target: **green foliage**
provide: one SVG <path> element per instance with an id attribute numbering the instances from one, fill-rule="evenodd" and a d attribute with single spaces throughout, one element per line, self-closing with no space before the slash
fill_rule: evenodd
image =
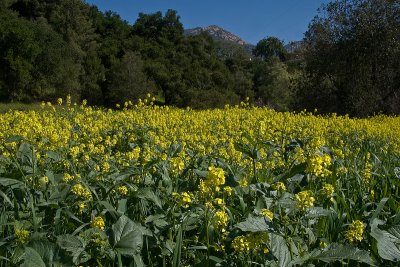
<path id="1" fill-rule="evenodd" d="M 144 99 L 147 93 L 156 93 L 156 87 L 154 82 L 148 80 L 148 79 L 144 72 L 144 65 L 139 55 L 129 52 L 124 55 L 120 62 L 114 65 L 109 74 L 109 79 L 106 96 L 106 103 L 113 106 L 119 103 L 123 103 L 126 101 L 132 101 L 136 102 L 139 98 Z"/>
<path id="2" fill-rule="evenodd" d="M 334 111 L 343 114 L 347 113 L 358 116 L 367 116 L 381 111 L 387 113 L 399 113 L 400 101 L 398 94 L 400 69 L 398 62 L 400 55 L 400 27 L 398 16 L 400 9 L 398 1 L 388 1 L 382 0 L 376 1 L 362 0 L 347 1 L 343 0 L 330 2 L 322 10 L 319 16 L 315 17 L 311 23 L 305 36 L 306 48 L 305 56 L 306 62 L 306 80 L 300 91 L 299 106 L 311 109 L 317 108 L 322 112 Z"/>
<path id="3" fill-rule="evenodd" d="M 277 58 L 282 61 L 286 60 L 287 55 L 287 51 L 285 49 L 282 41 L 275 37 L 268 37 L 268 38 L 260 40 L 257 44 L 253 51 L 253 53 L 255 56 L 267 61 Z"/>
<path id="4" fill-rule="evenodd" d="M 250 60 L 251 56 L 242 47 L 226 42 L 216 42 L 205 33 L 195 36 L 186 37 L 177 12 L 172 10 L 150 14 L 140 13 L 136 22 L 131 26 L 117 14 L 110 11 L 104 13 L 80 0 L 39 1 L 14 0 L 2 2 L 0 9 L 0 72 L 0 102 L 20 101 L 27 102 L 50 101 L 54 102 L 59 97 L 65 97 L 69 94 L 76 101 L 86 99 L 89 104 L 113 107 L 126 101 L 134 101 L 142 97 L 147 93 L 153 93 L 165 104 L 181 107 L 205 108 L 222 107 L 226 104 L 234 105 L 245 99 L 260 99 L 259 104 L 286 110 L 291 104 L 289 95 L 282 88 L 288 85 L 282 72 L 268 74 L 274 71 L 266 65 L 258 66 Z M 283 59 L 282 42 L 272 37 L 267 39 L 269 49 L 270 55 L 264 57 L 277 57 Z M 261 86 L 257 81 L 255 69 L 267 76 Z"/>

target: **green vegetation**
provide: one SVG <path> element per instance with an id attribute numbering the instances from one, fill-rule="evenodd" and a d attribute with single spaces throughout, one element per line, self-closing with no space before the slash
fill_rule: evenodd
<path id="1" fill-rule="evenodd" d="M 71 104 L 68 99 L 56 109 L 48 104 L 40 111 L 0 113 L 0 263 L 0 267 L 27 266 L 31 267 L 78 266 L 86 267 L 177 266 L 231 266 L 235 267 L 260 266 L 398 266 L 400 255 L 400 135 L 400 117 L 381 116 L 365 119 L 351 119 L 345 116 L 317 116 L 307 113 L 277 112 L 267 108 L 250 107 L 245 103 L 240 107 L 206 110 L 181 109 L 151 104 L 153 98 L 149 96 L 136 105 L 129 104 L 116 111 Z"/>
<path id="2" fill-rule="evenodd" d="M 104 13 L 80 0 L 6 0 L 0 4 L 0 101 L 32 103 L 52 101 L 70 95 L 74 101 L 86 100 L 92 105 L 115 107 L 116 103 L 137 100 L 149 92 L 164 100 L 163 104 L 181 107 L 205 108 L 222 107 L 226 104 L 237 104 L 249 97 L 251 102 L 279 110 L 318 110 L 323 113 L 332 112 L 357 116 L 368 116 L 379 112 L 400 114 L 400 76 L 400 24 L 398 17 L 400 6 L 399 1 L 369 0 L 335 1 L 323 7 L 317 17 L 311 22 L 302 45 L 288 54 L 280 40 L 274 37 L 268 37 L 260 41 L 253 50 L 254 58 L 250 57 L 243 47 L 224 41 L 214 41 L 205 33 L 195 36 L 185 36 L 183 26 L 177 13 L 171 9 L 165 13 L 141 14 L 132 26 L 110 10 Z"/>

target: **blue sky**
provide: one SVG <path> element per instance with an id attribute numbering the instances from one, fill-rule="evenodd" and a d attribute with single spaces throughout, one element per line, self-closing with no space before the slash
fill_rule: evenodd
<path id="1" fill-rule="evenodd" d="M 136 20 L 139 12 L 148 13 L 153 13 L 159 11 L 164 12 L 169 9 L 173 9 L 177 11 L 185 28 L 191 28 L 200 26 L 217 25 L 235 34 L 249 42 L 255 44 L 260 40 L 268 36 L 276 36 L 285 42 L 301 40 L 311 20 L 317 14 L 317 10 L 322 4 L 330 2 L 326 0 L 229 0 L 139 0 L 86 0 L 86 2 L 96 5 L 101 11 L 110 10 L 115 11 L 124 19 L 133 24 Z"/>

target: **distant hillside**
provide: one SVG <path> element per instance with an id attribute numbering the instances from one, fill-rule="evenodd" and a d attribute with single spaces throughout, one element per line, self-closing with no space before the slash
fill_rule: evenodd
<path id="1" fill-rule="evenodd" d="M 188 36 L 198 35 L 199 34 L 203 32 L 207 32 L 214 40 L 233 43 L 243 47 L 247 54 L 251 56 L 253 56 L 252 51 L 255 46 L 254 45 L 247 42 L 241 38 L 222 28 L 216 25 L 210 25 L 212 26 L 202 27 L 198 27 L 190 29 L 185 30 L 184 34 Z"/>
<path id="2" fill-rule="evenodd" d="M 303 48 L 304 42 L 302 41 L 293 41 L 291 42 L 290 42 L 286 45 L 285 46 L 286 51 L 289 53 L 293 53 L 297 52 Z"/>

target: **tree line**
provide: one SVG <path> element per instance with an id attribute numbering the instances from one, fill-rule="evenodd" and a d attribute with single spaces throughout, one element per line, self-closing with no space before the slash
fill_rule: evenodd
<path id="1" fill-rule="evenodd" d="M 318 108 L 322 112 L 334 112 L 359 116 L 367 116 L 377 112 L 399 113 L 400 60 L 399 29 L 400 1 L 375 0 L 335 1 L 325 6 L 310 24 L 301 48 L 293 53 L 288 53 L 279 39 L 272 37 L 261 40 L 254 49 L 251 59 L 241 46 L 214 41 L 207 33 L 196 36 L 185 36 L 183 26 L 176 11 L 169 9 L 166 13 L 140 14 L 132 26 L 113 11 L 100 12 L 97 7 L 80 0 L 5 0 L 0 3 L 0 102 L 27 102 L 50 101 L 70 94 L 74 101 L 87 100 L 89 104 L 112 107 L 119 103 L 144 97 L 148 93 L 154 94 L 159 103 L 181 107 L 206 108 L 221 107 L 226 104 L 237 104 L 247 98 L 257 105 L 267 105 L 278 110 L 297 110 Z"/>

